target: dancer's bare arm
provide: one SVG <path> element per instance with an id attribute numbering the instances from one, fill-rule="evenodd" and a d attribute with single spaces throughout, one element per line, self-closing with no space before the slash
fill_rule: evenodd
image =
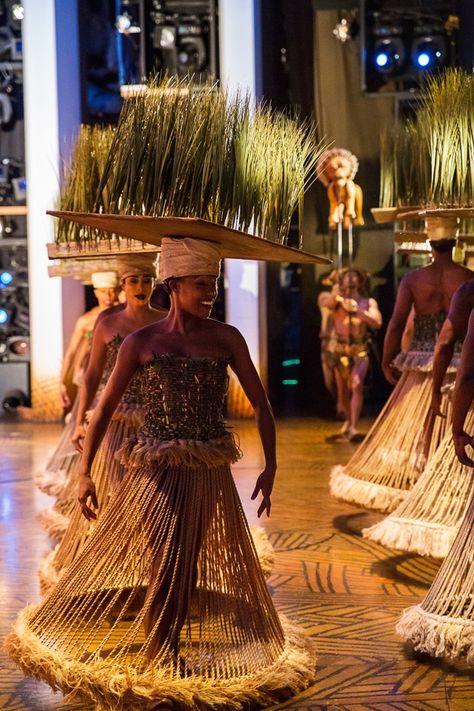
<path id="1" fill-rule="evenodd" d="M 60 391 L 62 402 L 65 407 L 69 407 L 71 403 L 67 391 L 65 380 L 68 373 L 73 363 L 76 352 L 84 336 L 85 331 L 87 327 L 87 319 L 82 315 L 76 322 L 75 326 L 63 359 L 60 376 Z"/>
<path id="2" fill-rule="evenodd" d="M 277 465 L 276 460 L 276 437 L 274 420 L 271 407 L 259 376 L 251 359 L 247 345 L 243 337 L 237 330 L 232 328 L 229 332 L 228 341 L 232 355 L 231 366 L 238 378 L 242 387 L 254 410 L 255 416 L 265 458 L 265 468 L 258 478 L 251 498 L 255 499 L 260 491 L 263 497 L 257 512 L 258 517 L 265 511 L 269 517 L 271 508 L 271 497 Z"/>
<path id="3" fill-rule="evenodd" d="M 397 383 L 392 363 L 393 359 L 397 354 L 399 350 L 404 329 L 408 317 L 413 303 L 413 295 L 409 284 L 409 280 L 405 277 L 400 284 L 393 313 L 388 325 L 384 343 L 382 362 L 382 369 L 387 380 L 394 385 Z"/>
<path id="4" fill-rule="evenodd" d="M 100 383 L 106 360 L 107 348 L 103 328 L 99 325 L 94 331 L 92 346 L 87 368 L 80 388 L 79 397 L 79 403 L 74 431 L 72 437 L 72 442 L 75 448 L 81 453 L 83 449 L 83 442 L 85 435 L 84 423 L 87 411 L 90 409 Z"/>
<path id="5" fill-rule="evenodd" d="M 460 365 L 457 374 L 453 400 L 453 417 L 452 430 L 455 449 L 458 458 L 460 462 L 468 466 L 474 467 L 474 462 L 466 453 L 466 446 L 472 443 L 472 438 L 464 429 L 464 424 L 468 411 L 472 404 L 474 397 L 474 310 L 469 319 L 469 323 L 467 335 L 463 346 Z"/>
<path id="6" fill-rule="evenodd" d="M 116 364 L 97 406 L 95 408 L 85 437 L 82 457 L 78 497 L 84 516 L 89 520 L 96 518 L 95 512 L 87 505 L 90 497 L 92 507 L 97 508 L 97 503 L 95 487 L 90 477 L 90 472 L 94 458 L 101 443 L 113 414 L 129 382 L 139 365 L 138 347 L 132 333 L 124 342 L 119 351 Z"/>
<path id="7" fill-rule="evenodd" d="M 359 304 L 355 314 L 355 315 L 367 324 L 370 328 L 375 329 L 379 329 L 382 325 L 382 316 L 378 307 L 376 300 L 372 298 L 368 299 L 368 305 L 367 309 L 360 308 Z"/>
<path id="8" fill-rule="evenodd" d="M 472 290 L 472 283 L 468 282 L 457 289 L 452 298 L 448 315 L 444 323 L 437 340 L 434 353 L 433 368 L 432 401 L 431 406 L 436 415 L 444 417 L 440 410 L 441 398 L 441 389 L 446 372 L 453 357 L 456 341 L 464 337 L 467 330 L 471 310 L 473 306 Z"/>

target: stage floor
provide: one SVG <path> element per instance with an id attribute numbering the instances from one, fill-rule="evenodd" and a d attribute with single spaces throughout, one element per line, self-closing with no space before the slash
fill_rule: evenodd
<path id="1" fill-rule="evenodd" d="M 330 466 L 347 461 L 355 445 L 328 443 L 326 437 L 336 432 L 340 424 L 314 419 L 293 419 L 278 421 L 279 468 L 273 498 L 272 516 L 261 521 L 276 551 L 276 563 L 268 584 L 277 608 L 304 627 L 317 643 L 318 660 L 316 684 L 304 693 L 275 708 L 328 711 L 396 710 L 429 711 L 474 711 L 474 673 L 448 666 L 412 652 L 396 635 L 393 627 L 402 610 L 422 598 L 440 565 L 432 559 L 391 551 L 361 538 L 361 529 L 381 519 L 380 515 L 332 500 L 327 492 Z M 36 518 L 39 510 L 53 502 L 33 486 L 33 473 L 44 465 L 59 436 L 60 426 L 0 421 L 0 591 L 0 637 L 4 637 L 19 608 L 40 598 L 36 572 L 41 557 L 52 545 Z M 0 709 L 7 711 L 43 711 L 87 708 L 82 704 L 65 704 L 63 697 L 36 680 L 23 678 L 0 649 Z M 249 499 L 262 461 L 253 422 L 234 422 L 245 456 L 233 470 L 250 524 L 257 523 L 256 504 Z"/>

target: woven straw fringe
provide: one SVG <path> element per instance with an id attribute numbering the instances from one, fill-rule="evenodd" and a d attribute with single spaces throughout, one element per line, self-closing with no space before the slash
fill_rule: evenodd
<path id="1" fill-rule="evenodd" d="M 53 472 L 46 469 L 41 471 L 36 472 L 33 477 L 34 483 L 39 490 L 51 496 L 57 496 L 65 486 L 68 474 L 67 470 L 58 470 Z M 76 456 L 80 456 L 78 452 Z"/>
<path id="2" fill-rule="evenodd" d="M 331 469 L 330 480 L 330 492 L 332 496 L 342 501 L 353 503 L 359 506 L 383 512 L 387 512 L 391 511 L 401 503 L 408 492 L 374 483 L 361 479 L 355 478 L 345 473 L 345 469 L 342 465 L 337 465 Z"/>
<path id="3" fill-rule="evenodd" d="M 455 618 L 429 613 L 418 604 L 405 610 L 396 626 L 396 632 L 403 638 L 410 641 L 416 650 L 426 653 L 434 657 L 441 657 L 453 661 L 463 659 L 470 665 L 474 665 L 474 619 Z"/>
<path id="4" fill-rule="evenodd" d="M 402 372 L 408 370 L 415 370 L 423 372 L 432 372 L 433 366 L 433 361 L 434 353 L 431 351 L 409 351 L 404 353 L 399 353 L 394 360 L 395 367 Z M 459 365 L 460 359 L 460 354 L 455 354 L 452 359 L 447 371 L 447 373 L 455 373 Z"/>
<path id="5" fill-rule="evenodd" d="M 416 648 L 435 656 L 442 656 L 450 659 L 463 658 L 470 664 L 474 665 L 474 568 L 473 563 L 474 537 L 474 494 L 471 494 L 470 502 L 458 532 L 449 552 L 438 571 L 429 590 L 419 605 L 406 609 L 397 626 L 397 632 L 414 643 Z"/>
<path id="6" fill-rule="evenodd" d="M 144 408 L 121 402 L 115 412 L 114 412 L 112 420 L 122 422 L 131 428 L 136 430 L 143 425 L 145 414 Z"/>
<path id="7" fill-rule="evenodd" d="M 472 487 L 472 469 L 462 465 L 457 458 L 450 432 L 440 445 L 420 478 L 401 504 L 387 518 L 371 527 L 362 531 L 363 536 L 388 547 L 443 559 L 448 553 L 463 519 L 470 499 Z M 466 431 L 471 431 L 474 426 L 474 411 L 471 409 L 466 420 Z"/>
<path id="8" fill-rule="evenodd" d="M 275 563 L 275 552 L 273 547 L 264 528 L 260 526 L 251 526 L 249 528 L 260 565 L 265 579 L 269 578 L 273 570 Z"/>
<path id="9" fill-rule="evenodd" d="M 285 637 L 285 645 L 281 653 L 271 666 L 236 679 L 205 678 L 170 676 L 169 670 L 161 670 L 151 666 L 138 672 L 134 667 L 118 670 L 114 661 L 101 660 L 87 664 L 71 661 L 66 665 L 60 655 L 42 645 L 28 629 L 28 620 L 38 606 L 29 606 L 20 613 L 12 631 L 5 640 L 5 650 L 25 673 L 49 684 L 55 691 L 59 690 L 68 695 L 68 701 L 81 700 L 86 703 L 95 702 L 97 711 L 152 711 L 157 703 L 169 701 L 170 708 L 194 711 L 218 707 L 237 711 L 252 706 L 265 707 L 284 700 L 305 689 L 314 681 L 316 659 L 314 643 L 297 627 L 284 618 L 280 618 Z"/>
<path id="10" fill-rule="evenodd" d="M 75 425 L 76 415 L 78 407 L 78 398 L 76 398 L 70 417 L 62 432 L 59 442 L 53 454 L 46 465 L 45 469 L 39 471 L 34 474 L 34 482 L 37 487 L 45 493 L 53 496 L 57 495 L 63 485 L 66 476 L 75 459 L 79 456 L 77 451 L 73 447 L 71 440 Z"/>
<path id="11" fill-rule="evenodd" d="M 458 531 L 458 527 L 451 527 L 438 524 L 401 518 L 392 514 L 382 521 L 369 528 L 362 529 L 362 534 L 364 538 L 374 541 L 388 548 L 416 553 L 423 556 L 429 556 L 440 559 L 446 557 Z"/>
<path id="12" fill-rule="evenodd" d="M 415 354 L 409 361 L 407 353 L 405 361 L 414 363 L 424 362 L 424 368 L 403 369 L 402 375 L 385 406 L 375 421 L 366 437 L 345 466 L 338 466 L 333 469 L 330 480 L 330 493 L 338 499 L 383 512 L 392 512 L 404 499 L 407 492 L 411 489 L 447 432 L 448 418 L 434 418 L 430 412 L 432 374 L 428 366 L 432 359 L 432 353 Z M 443 393 L 442 408 L 444 413 L 450 413 L 450 398 Z"/>
<path id="13" fill-rule="evenodd" d="M 232 433 L 228 433 L 223 437 L 209 440 L 205 442 L 189 440 L 175 440 L 163 441 L 138 435 L 129 439 L 117 450 L 116 457 L 121 464 L 130 469 L 147 465 L 157 464 L 174 467 L 183 465 L 188 468 L 199 468 L 203 466 L 215 467 L 233 463 L 241 459 L 242 453 Z"/>
<path id="14" fill-rule="evenodd" d="M 60 541 L 64 535 L 64 534 L 67 529 L 70 522 L 70 518 L 64 515 L 55 509 L 54 505 L 39 512 L 38 517 L 42 526 L 50 538 L 56 541 Z"/>

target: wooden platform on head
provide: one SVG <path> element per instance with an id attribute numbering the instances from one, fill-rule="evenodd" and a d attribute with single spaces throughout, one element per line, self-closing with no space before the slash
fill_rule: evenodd
<path id="1" fill-rule="evenodd" d="M 360 530 L 380 519 L 381 515 L 334 501 L 327 492 L 330 466 L 347 461 L 354 445 L 326 443 L 326 437 L 338 431 L 339 423 L 311 419 L 285 420 L 278 423 L 279 465 L 271 518 L 261 521 L 276 550 L 276 565 L 268 583 L 277 608 L 302 625 L 316 641 L 318 656 L 316 684 L 302 694 L 274 708 L 311 711 L 474 711 L 474 672 L 451 667 L 409 650 L 393 631 L 402 609 L 419 601 L 428 588 L 440 564 L 432 559 L 391 551 L 361 538 Z M 37 512 L 52 501 L 33 487 L 32 474 L 44 465 L 59 436 L 60 426 L 0 421 L 0 580 L 3 600 L 0 609 L 0 638 L 4 636 L 20 607 L 40 599 L 36 571 L 42 555 L 52 546 L 37 521 Z M 44 684 L 25 678 L 13 666 L 0 648 L 0 708 L 10 711 L 86 711 L 84 704 L 65 704 L 60 694 L 53 694 Z M 251 525 L 257 523 L 256 504 L 249 499 L 262 461 L 253 422 L 234 422 L 245 455 L 233 471 Z"/>

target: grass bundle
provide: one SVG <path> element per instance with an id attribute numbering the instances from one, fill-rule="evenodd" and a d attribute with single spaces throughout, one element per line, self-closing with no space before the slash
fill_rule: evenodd
<path id="1" fill-rule="evenodd" d="M 314 176 L 314 169 L 320 155 L 328 146 L 323 142 L 317 143 L 313 125 L 278 113 L 265 103 L 255 106 L 247 94 L 237 93 L 231 96 L 214 85 L 197 85 L 188 80 L 170 78 L 158 84 L 152 82 L 146 92 L 125 102 L 102 168 L 95 201 L 86 211 L 157 216 L 198 217 L 285 244 L 293 213 L 298 209 L 301 222 L 304 193 Z M 82 239 L 95 239 L 91 232 L 81 233 Z"/>
<path id="2" fill-rule="evenodd" d="M 95 126 L 81 125 L 72 154 L 70 165 L 65 167 L 62 187 L 57 206 L 59 210 L 65 210 L 83 212 L 90 212 L 94 208 L 97 191 L 112 141 L 115 129 L 110 126 Z M 69 222 L 60 220 L 57 225 L 56 242 L 80 241 L 91 234 L 91 229 Z"/>
<path id="3" fill-rule="evenodd" d="M 472 206 L 474 194 L 474 74 L 452 68 L 427 80 L 413 118 L 404 119 L 382 135 L 381 148 L 381 176 L 380 203 L 381 207 L 396 205 L 418 205 L 446 207 Z"/>

